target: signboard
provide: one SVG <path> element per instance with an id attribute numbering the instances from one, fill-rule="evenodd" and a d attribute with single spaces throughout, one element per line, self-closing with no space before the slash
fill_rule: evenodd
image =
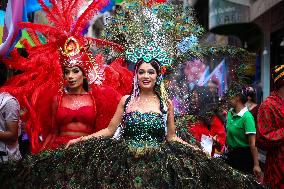
<path id="1" fill-rule="evenodd" d="M 238 4 L 224 0 L 209 0 L 209 28 L 210 30 L 216 27 L 228 24 L 247 23 L 250 21 L 250 15 L 249 6 Z"/>

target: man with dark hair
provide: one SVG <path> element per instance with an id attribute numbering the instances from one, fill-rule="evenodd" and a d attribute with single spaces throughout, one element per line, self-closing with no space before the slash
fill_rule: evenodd
<path id="1" fill-rule="evenodd" d="M 8 93 L 4 92 L 0 92 L 0 163 L 7 162 L 5 161 L 12 160 L 18 160 L 22 157 L 21 156 L 19 149 L 18 139 L 19 127 L 18 123 L 19 119 L 19 109 L 20 109 L 18 101 L 12 96 Z M 3 84 L 6 79 L 7 78 L 1 78 L 1 81 L 0 86 Z M 2 77 L 4 74 L 0 76 Z M 3 69 L 0 70 L 3 71 Z"/>
<path id="2" fill-rule="evenodd" d="M 257 145 L 263 149 L 267 151 L 264 173 L 264 183 L 268 185 L 272 188 L 284 188 L 284 65 L 280 65 L 275 67 L 273 71 L 273 78 L 275 86 L 275 90 L 261 105 L 258 112 L 258 116 L 257 123 L 258 121 L 257 132 Z"/>

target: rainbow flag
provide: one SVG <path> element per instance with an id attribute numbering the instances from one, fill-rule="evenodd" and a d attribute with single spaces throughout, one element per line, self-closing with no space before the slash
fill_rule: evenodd
<path id="1" fill-rule="evenodd" d="M 11 50 L 15 47 L 20 48 L 23 46 L 18 42 L 22 36 L 28 40 L 30 44 L 34 44 L 33 43 L 28 33 L 25 31 L 22 32 L 18 25 L 18 23 L 28 21 L 27 14 L 42 9 L 38 2 L 38 0 L 8 0 L 8 2 L 6 8 L 6 15 L 4 11 L 0 12 L 0 57 L 8 55 Z M 1 17 L 4 17 L 4 22 L 2 28 L 1 25 Z M 50 6 L 51 5 L 49 1 L 45 0 L 46 5 Z M 1 27 L 2 29 L 3 32 L 1 32 Z"/>

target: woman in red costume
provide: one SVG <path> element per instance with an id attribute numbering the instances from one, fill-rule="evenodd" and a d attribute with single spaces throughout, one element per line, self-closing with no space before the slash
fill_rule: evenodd
<path id="1" fill-rule="evenodd" d="M 86 53 L 89 50 L 84 48 L 78 49 L 81 48 L 75 38 L 71 37 L 66 42 L 63 50 L 61 50 L 60 60 L 64 77 L 65 84 L 62 92 L 55 96 L 52 103 L 52 129 L 48 134 L 41 149 L 55 149 L 62 145 L 66 144 L 69 140 L 90 134 L 106 127 L 111 115 L 114 114 L 115 106 L 119 100 L 121 94 L 111 88 L 106 86 L 98 88 L 88 83 L 95 83 L 100 84 L 103 77 L 98 68 L 91 63 L 95 61 L 90 54 L 92 52 Z M 107 103 L 106 101 L 112 101 L 113 105 L 108 104 L 108 108 L 102 104 L 97 106 L 99 100 Z M 102 92 L 107 99 L 98 99 L 102 97 Z M 105 114 L 109 111 L 109 115 Z M 97 115 L 97 113 L 102 113 Z"/>
<path id="2" fill-rule="evenodd" d="M 26 129 L 30 139 L 32 152 L 35 153 L 45 149 L 54 149 L 66 143 L 71 139 L 90 134 L 106 127 L 113 115 L 120 98 L 131 90 L 132 74 L 123 66 L 124 62 L 124 58 L 117 58 L 109 66 L 104 64 L 103 57 L 99 54 L 93 57 L 90 49 L 90 45 L 107 48 L 120 52 L 124 49 L 117 44 L 99 39 L 84 37 L 82 34 L 92 17 L 99 11 L 108 4 L 108 1 L 100 0 L 94 0 L 80 17 L 76 16 L 84 0 L 75 0 L 71 2 L 50 0 L 52 7 L 47 7 L 42 0 L 38 0 L 52 25 L 46 25 L 30 23 L 20 23 L 21 27 L 31 32 L 41 32 L 46 38 L 47 44 L 40 44 L 39 40 L 34 39 L 37 45 L 33 47 L 26 45 L 28 54 L 28 58 L 23 58 L 15 51 L 11 53 L 11 58 L 6 60 L 5 63 L 12 68 L 23 71 L 23 73 L 12 78 L 1 90 L 9 92 L 18 98 L 22 108 L 26 110 L 24 117 L 26 124 Z"/>

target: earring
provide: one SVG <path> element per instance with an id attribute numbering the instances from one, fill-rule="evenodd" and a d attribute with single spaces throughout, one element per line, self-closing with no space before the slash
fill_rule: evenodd
<path id="1" fill-rule="evenodd" d="M 140 89 L 139 91 L 138 79 L 136 74 L 133 79 L 133 86 L 134 84 L 133 93 L 134 97 L 138 97 L 139 95 Z"/>
<path id="2" fill-rule="evenodd" d="M 161 84 L 163 78 L 161 74 L 156 80 L 156 84 L 159 85 Z"/>

